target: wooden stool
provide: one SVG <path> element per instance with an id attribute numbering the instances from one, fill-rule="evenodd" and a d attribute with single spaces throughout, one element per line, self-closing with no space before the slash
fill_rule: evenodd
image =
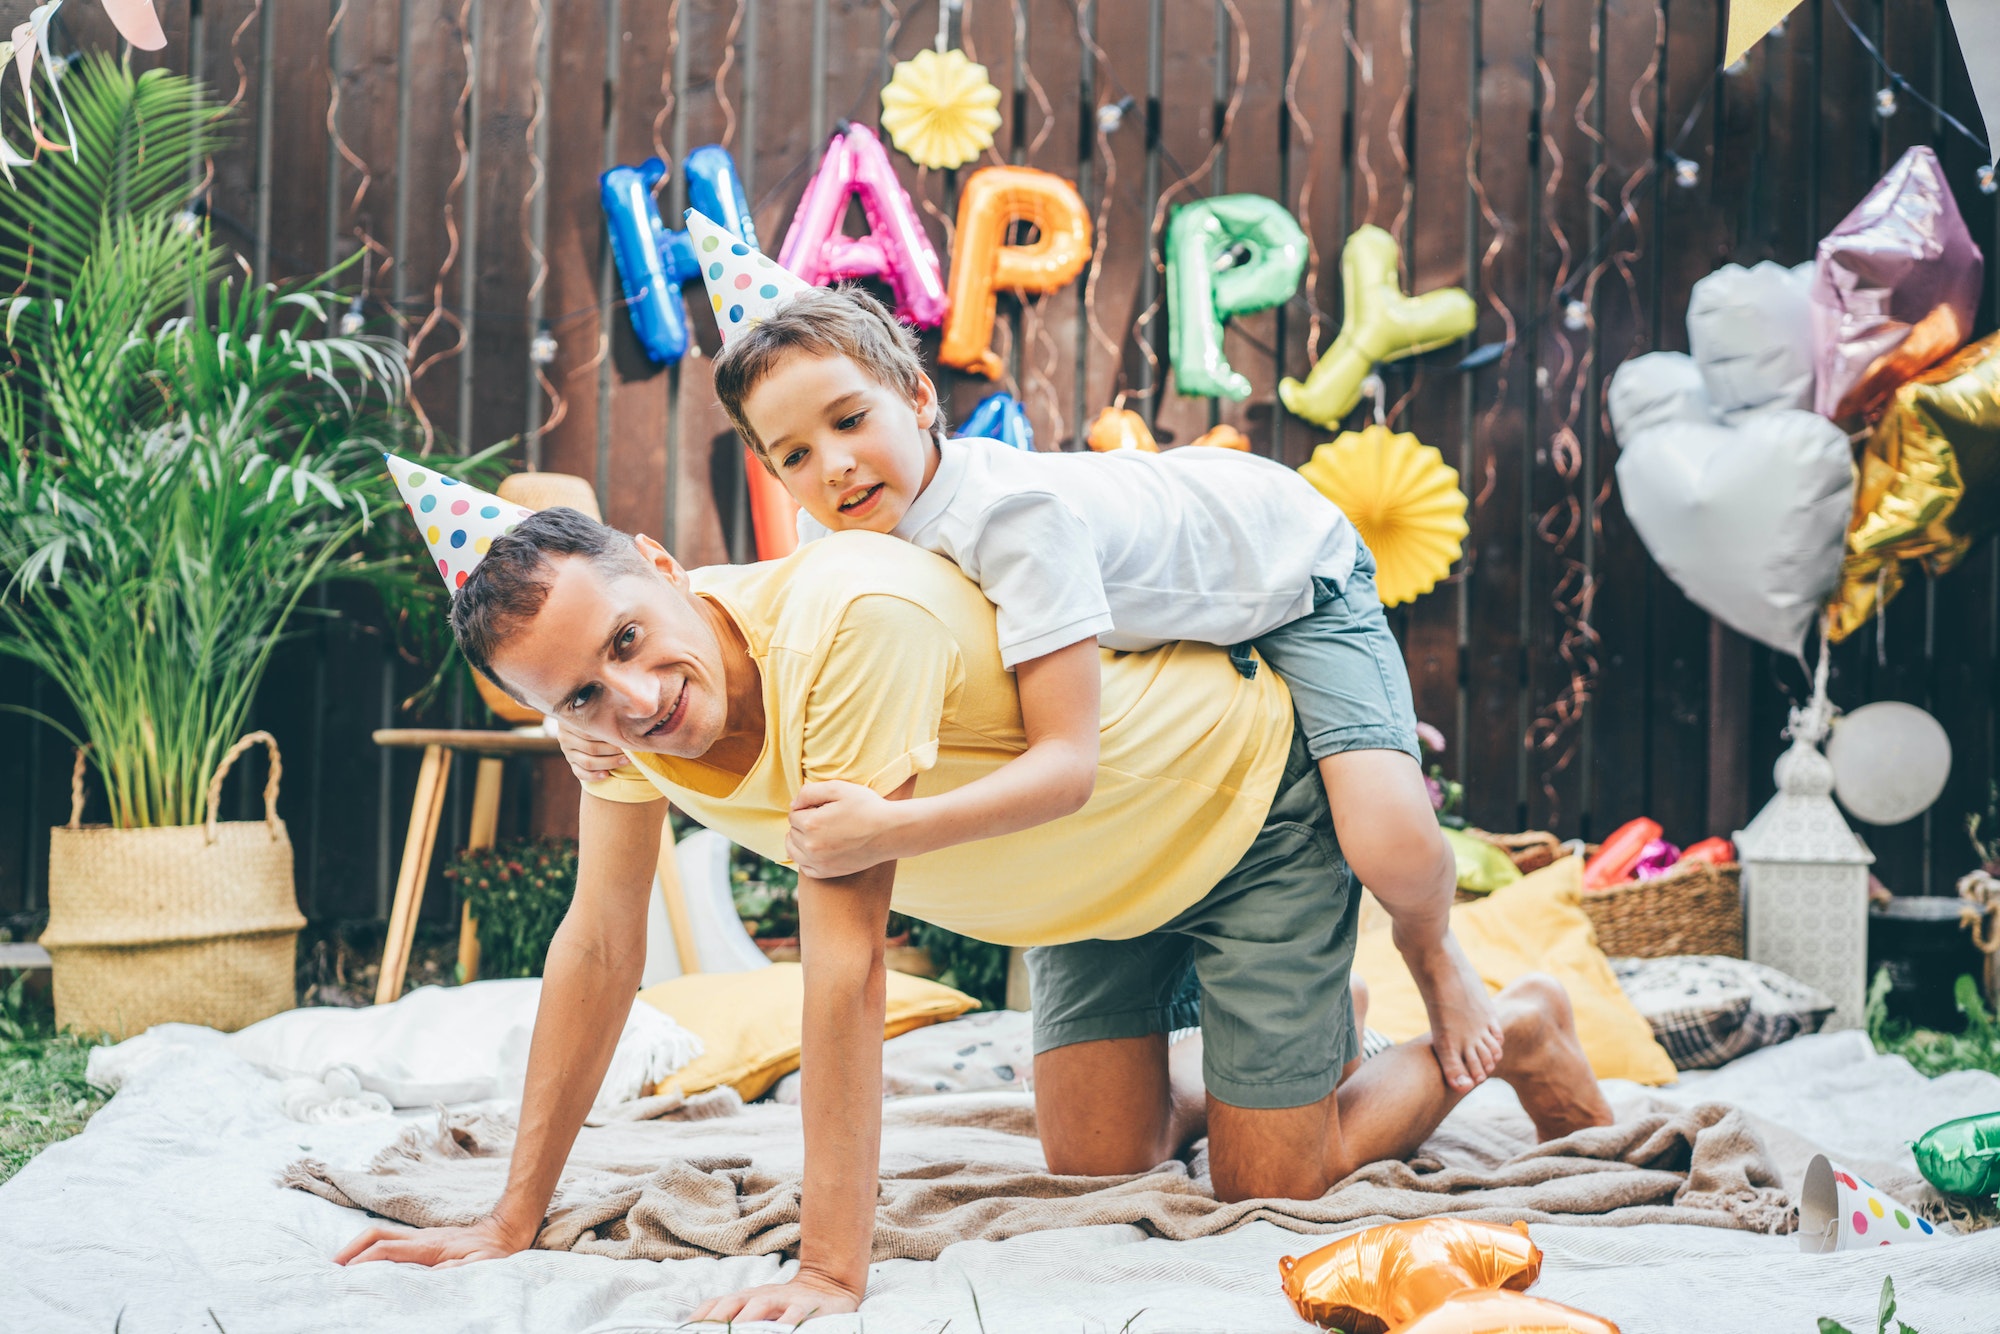
<path id="1" fill-rule="evenodd" d="M 443 808 L 453 753 L 462 752 L 480 755 L 465 850 L 485 849 L 495 843 L 505 756 L 560 754 L 557 740 L 541 733 L 438 729 L 381 729 L 372 734 L 378 746 L 422 749 L 423 756 L 387 934 L 375 1001 L 379 1005 L 400 998 Z M 663 828 L 657 880 L 683 973 L 702 971 L 676 863 L 671 829 Z M 468 982 L 476 979 L 480 955 L 475 921 L 467 903 L 461 913 L 458 961 L 461 978 Z"/>
<path id="2" fill-rule="evenodd" d="M 422 749 L 423 754 L 387 934 L 375 998 L 376 1005 L 400 998 L 442 812 L 454 753 L 461 752 L 479 755 L 466 851 L 490 848 L 495 840 L 506 755 L 559 755 L 560 748 L 555 738 L 539 733 L 441 729 L 383 729 L 373 732 L 374 742 L 383 747 Z M 467 905 L 461 916 L 458 962 L 466 981 L 476 976 L 480 956 L 475 924 Z"/>

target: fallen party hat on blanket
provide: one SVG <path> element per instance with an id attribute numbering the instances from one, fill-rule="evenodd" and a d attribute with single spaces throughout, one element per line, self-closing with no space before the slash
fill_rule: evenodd
<path id="1" fill-rule="evenodd" d="M 1867 1249 L 1894 1244 L 1934 1240 L 1940 1235 L 1939 1229 L 1919 1215 L 1914 1209 L 1882 1192 L 1860 1175 L 1832 1162 L 1822 1153 L 1809 1160 L 1799 1203 L 1799 1238 L 1802 1251 L 1809 1253 Z"/>
<path id="2" fill-rule="evenodd" d="M 811 290 L 811 286 L 696 209 L 687 210 L 688 232 L 715 315 L 718 331 L 723 343 L 772 314 L 781 303 L 799 292 Z"/>
<path id="3" fill-rule="evenodd" d="M 494 541 L 535 512 L 504 500 L 419 464 L 385 453 L 384 457 L 406 505 L 423 536 L 448 590 L 457 591 Z"/>

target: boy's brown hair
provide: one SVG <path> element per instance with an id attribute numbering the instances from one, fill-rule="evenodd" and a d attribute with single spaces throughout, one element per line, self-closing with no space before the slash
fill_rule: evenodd
<path id="1" fill-rule="evenodd" d="M 744 413 L 745 400 L 786 356 L 798 352 L 820 357 L 845 356 L 879 383 L 914 399 L 923 370 L 916 333 L 896 319 L 876 298 L 858 287 L 847 285 L 834 288 L 814 288 L 794 295 L 773 314 L 727 342 L 713 363 L 713 385 L 718 398 L 738 432 L 770 472 L 777 471 Z M 942 446 L 948 432 L 941 403 L 930 427 L 934 440 Z"/>

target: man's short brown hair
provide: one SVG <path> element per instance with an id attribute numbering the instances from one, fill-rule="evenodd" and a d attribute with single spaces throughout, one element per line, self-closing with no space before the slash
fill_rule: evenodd
<path id="1" fill-rule="evenodd" d="M 834 288 L 814 288 L 794 295 L 772 315 L 734 337 L 716 357 L 713 370 L 714 391 L 742 439 L 755 451 L 768 470 L 775 472 L 765 448 L 744 413 L 744 401 L 784 358 L 796 352 L 819 357 L 845 356 L 876 381 L 914 399 L 924 372 L 917 336 L 874 297 L 857 286 L 847 285 Z M 946 438 L 946 422 L 941 404 L 930 429 L 940 446 Z"/>

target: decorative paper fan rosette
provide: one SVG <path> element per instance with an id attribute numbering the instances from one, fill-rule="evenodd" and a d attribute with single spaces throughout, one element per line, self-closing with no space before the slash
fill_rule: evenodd
<path id="1" fill-rule="evenodd" d="M 1376 585 L 1384 606 L 1402 605 L 1431 590 L 1462 554 L 1462 542 L 1470 530 L 1465 518 L 1467 502 L 1456 471 L 1444 462 L 1438 450 L 1420 443 L 1414 436 L 1373 424 L 1358 432 L 1346 432 L 1323 446 L 1297 471 L 1348 516 L 1377 561 Z"/>
<path id="2" fill-rule="evenodd" d="M 927 50 L 897 65 L 892 79 L 882 90 L 881 128 L 889 132 L 895 147 L 924 168 L 954 169 L 974 159 L 993 144 L 993 135 L 1003 120 L 997 109 L 1002 93 L 989 80 L 984 66 L 970 61 L 960 49 L 941 52 Z"/>

